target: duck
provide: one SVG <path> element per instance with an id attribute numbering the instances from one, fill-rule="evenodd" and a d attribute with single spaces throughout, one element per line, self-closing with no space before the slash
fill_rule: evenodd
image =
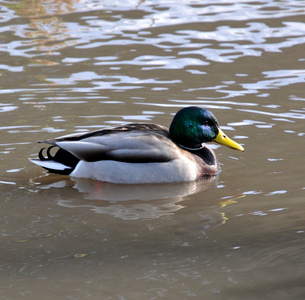
<path id="1" fill-rule="evenodd" d="M 146 123 L 132 123 L 84 133 L 71 134 L 38 142 L 48 144 L 48 147 L 41 148 L 36 159 L 30 159 L 30 161 L 42 167 L 51 173 L 67 175 L 77 178 L 93 179 L 103 182 L 127 184 L 170 183 L 195 181 L 206 177 L 217 176 L 220 171 L 219 163 L 213 150 L 208 147 L 205 143 L 215 142 L 236 150 L 245 151 L 242 146 L 228 137 L 220 128 L 218 121 L 212 112 L 204 108 L 193 106 L 180 109 L 175 115 L 170 125 L 169 129 L 162 125 Z"/>

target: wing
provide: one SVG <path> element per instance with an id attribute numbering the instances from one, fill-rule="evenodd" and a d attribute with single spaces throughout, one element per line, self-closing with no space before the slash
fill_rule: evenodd
<path id="1" fill-rule="evenodd" d="M 71 135 L 52 140 L 46 141 L 44 142 L 60 147 L 60 148 L 69 152 L 79 159 L 87 161 L 112 160 L 137 163 L 140 162 L 166 162 L 179 157 L 179 149 L 168 137 L 166 128 L 156 125 L 152 125 L 157 127 L 152 127 L 150 126 L 144 130 L 134 127 L 123 127 L 98 131 L 81 135 Z M 132 124 L 137 126 L 140 124 Z"/>

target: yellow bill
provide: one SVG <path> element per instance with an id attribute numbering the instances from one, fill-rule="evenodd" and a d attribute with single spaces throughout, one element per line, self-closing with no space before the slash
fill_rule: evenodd
<path id="1" fill-rule="evenodd" d="M 228 137 L 224 133 L 220 128 L 219 131 L 219 132 L 215 139 L 213 141 L 220 144 L 224 145 L 230 148 L 242 151 L 244 151 L 244 148 L 239 144 Z"/>

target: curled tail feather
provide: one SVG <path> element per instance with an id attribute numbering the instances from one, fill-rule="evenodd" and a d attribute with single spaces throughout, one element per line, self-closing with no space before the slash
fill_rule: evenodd
<path id="1" fill-rule="evenodd" d="M 43 153 L 46 148 L 43 148 L 40 150 L 38 155 L 39 159 L 30 159 L 31 161 L 32 162 L 42 167 L 48 171 L 52 173 L 67 175 L 71 173 L 79 162 L 79 159 L 67 151 L 60 148 L 59 147 L 54 156 L 51 153 L 51 149 L 55 148 L 57 146 L 51 146 L 47 148 L 45 157 Z"/>

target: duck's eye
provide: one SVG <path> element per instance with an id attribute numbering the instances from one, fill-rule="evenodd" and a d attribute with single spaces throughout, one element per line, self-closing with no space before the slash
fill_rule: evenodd
<path id="1" fill-rule="evenodd" d="M 201 123 L 204 125 L 208 125 L 209 124 L 208 120 L 205 120 Z"/>

